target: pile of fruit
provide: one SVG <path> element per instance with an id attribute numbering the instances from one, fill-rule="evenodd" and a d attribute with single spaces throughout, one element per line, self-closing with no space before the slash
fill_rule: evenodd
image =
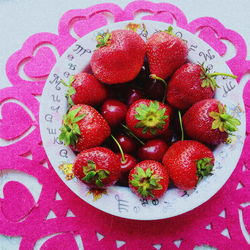
<path id="1" fill-rule="evenodd" d="M 105 33 L 97 37 L 97 48 L 93 53 L 90 63 L 92 71 L 91 75 L 83 72 L 71 77 L 67 93 L 69 108 L 67 113 L 64 117 L 59 139 L 71 147 L 76 154 L 76 158 L 73 164 L 73 172 L 75 176 L 91 188 L 102 189 L 114 184 L 129 186 L 131 190 L 139 196 L 149 200 L 161 197 L 166 192 L 170 181 L 177 187 L 183 190 L 193 189 L 203 177 L 212 174 L 214 162 L 213 148 L 220 143 L 226 143 L 230 135 L 236 130 L 240 122 L 226 112 L 226 106 L 214 98 L 217 84 L 215 79 L 217 75 L 236 76 L 220 73 L 211 73 L 202 65 L 195 64 L 187 61 L 188 50 L 187 45 L 184 41 L 173 34 L 171 26 L 167 31 L 161 31 L 154 34 L 145 42 L 137 33 L 131 30 L 116 30 L 109 33 Z"/>

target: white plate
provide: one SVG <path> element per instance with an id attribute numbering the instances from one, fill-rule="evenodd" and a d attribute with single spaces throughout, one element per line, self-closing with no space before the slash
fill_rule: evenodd
<path id="1" fill-rule="evenodd" d="M 216 160 L 213 175 L 203 179 L 196 189 L 187 193 L 175 188 L 168 190 L 164 196 L 158 200 L 150 201 L 143 200 L 134 195 L 127 187 L 113 186 L 108 188 L 106 194 L 96 201 L 93 201 L 92 195 L 87 195 L 88 189 L 84 184 L 75 178 L 69 181 L 65 180 L 65 176 L 58 166 L 63 163 L 73 163 L 75 155 L 70 148 L 59 143 L 58 138 L 63 116 L 66 112 L 67 104 L 65 96 L 67 88 L 60 83 L 61 79 L 68 83 L 68 77 L 89 69 L 89 62 L 96 45 L 96 37 L 99 32 L 111 31 L 118 29 L 123 29 L 132 21 L 126 21 L 112 24 L 92 32 L 80 39 L 67 50 L 57 62 L 48 78 L 44 88 L 40 109 L 40 127 L 43 144 L 49 159 L 56 172 L 68 187 L 83 200 L 101 210 L 114 215 L 125 218 L 141 220 L 153 220 L 173 217 L 191 210 L 202 204 L 210 198 L 223 186 L 234 170 L 241 154 L 245 137 L 245 115 L 242 94 L 235 80 L 223 77 L 217 77 L 217 81 L 221 88 L 217 88 L 216 99 L 227 105 L 229 112 L 241 121 L 241 125 L 232 144 L 224 144 L 217 147 L 214 152 Z M 212 72 L 220 72 L 231 73 L 230 69 L 216 51 L 205 42 L 189 32 L 178 27 L 172 25 L 175 34 L 187 41 L 189 52 L 188 58 L 191 62 L 198 63 L 205 63 L 205 65 L 210 67 Z M 152 34 L 160 30 L 164 30 L 168 28 L 169 24 L 153 21 L 144 21 L 142 22 L 135 22 L 140 25 L 137 31 L 144 40 Z M 142 28 L 143 24 L 146 26 L 146 30 Z"/>

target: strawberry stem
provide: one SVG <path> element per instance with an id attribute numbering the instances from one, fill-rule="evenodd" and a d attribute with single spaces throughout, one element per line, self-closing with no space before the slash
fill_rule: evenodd
<path id="1" fill-rule="evenodd" d="M 145 143 L 136 136 L 126 125 L 122 124 L 121 124 L 123 128 L 127 129 L 126 130 L 126 133 L 130 136 L 136 139 L 141 145 L 145 145 Z"/>
<path id="2" fill-rule="evenodd" d="M 215 89 L 220 87 L 216 82 L 215 78 L 213 77 L 220 76 L 225 76 L 230 77 L 235 79 L 237 76 L 231 74 L 215 72 L 213 73 L 209 73 L 209 69 L 208 68 L 204 68 L 204 64 L 201 64 L 202 74 L 201 73 L 201 78 L 202 82 L 201 87 L 205 88 L 206 87 L 210 87 L 214 92 L 215 90 Z"/>
<path id="3" fill-rule="evenodd" d="M 74 83 L 75 78 L 72 74 L 69 78 L 69 84 L 65 84 L 67 83 L 63 80 L 61 80 L 61 83 L 66 87 L 68 87 L 68 89 L 65 96 L 66 96 L 66 97 L 68 101 L 68 106 L 71 107 L 75 104 L 74 103 L 72 99 L 72 94 L 73 96 L 76 92 L 75 88 L 72 85 L 73 81 Z"/>
<path id="4" fill-rule="evenodd" d="M 115 137 L 111 134 L 111 137 L 115 142 L 118 147 L 122 157 L 122 163 L 125 163 L 126 161 L 123 150 L 120 144 Z"/>
<path id="5" fill-rule="evenodd" d="M 184 138 L 184 132 L 183 127 L 182 118 L 180 110 L 178 112 L 179 120 L 181 131 L 181 139 L 183 142 Z"/>
<path id="6" fill-rule="evenodd" d="M 173 27 L 171 26 L 169 26 L 167 30 L 164 30 L 160 32 L 164 32 L 176 37 L 176 36 L 173 32 Z"/>
<path id="7" fill-rule="evenodd" d="M 165 87 L 164 96 L 163 95 L 162 103 L 165 103 L 166 95 L 167 82 L 162 78 L 161 78 L 154 74 L 150 74 L 149 77 L 152 79 L 157 80 L 163 83 L 164 83 Z"/>
<path id="8" fill-rule="evenodd" d="M 61 84 L 62 84 L 66 87 L 70 87 L 72 85 L 70 84 L 65 84 L 67 83 L 63 80 L 61 80 Z"/>
<path id="9" fill-rule="evenodd" d="M 238 77 L 232 74 L 222 73 L 216 72 L 214 73 L 209 74 L 207 75 L 211 77 L 218 76 L 227 76 L 232 78 L 235 79 Z"/>

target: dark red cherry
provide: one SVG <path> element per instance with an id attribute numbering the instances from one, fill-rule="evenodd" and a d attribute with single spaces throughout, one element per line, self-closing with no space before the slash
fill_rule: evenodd
<path id="1" fill-rule="evenodd" d="M 123 103 L 117 100 L 113 99 L 107 99 L 103 104 L 101 108 L 101 113 L 110 126 L 113 127 L 119 126 L 123 121 L 125 118 L 127 110 L 127 106 Z"/>
<path id="2" fill-rule="evenodd" d="M 120 154 L 121 153 L 117 154 L 120 160 L 121 164 L 121 175 L 119 180 L 117 184 L 120 185 L 124 186 L 128 186 L 128 176 L 131 169 L 134 168 L 137 163 L 137 160 L 132 156 L 128 154 L 124 154 L 124 158 L 125 160 L 122 159 L 122 155 Z"/>
<path id="3" fill-rule="evenodd" d="M 145 58 L 144 65 L 142 67 L 139 73 L 135 79 L 135 80 L 137 83 L 137 85 L 135 86 L 143 87 L 146 80 L 147 81 L 149 78 L 150 72 L 146 57 Z"/>
<path id="4" fill-rule="evenodd" d="M 127 95 L 127 105 L 129 106 L 134 102 L 138 100 L 143 98 L 143 94 L 142 91 L 141 91 L 137 89 L 131 88 L 133 89 L 129 89 Z"/>
<path id="5" fill-rule="evenodd" d="M 148 98 L 154 99 L 160 101 L 164 100 L 163 99 L 166 87 L 164 83 L 163 82 L 158 80 L 152 79 L 149 78 L 145 83 L 145 91 Z"/>
<path id="6" fill-rule="evenodd" d="M 128 154 L 124 154 L 124 159 L 123 161 L 122 156 L 119 152 L 119 154 L 117 154 L 120 160 L 121 164 L 121 173 L 127 173 L 137 164 L 137 160 L 132 156 Z"/>
<path id="7" fill-rule="evenodd" d="M 164 140 L 160 139 L 152 139 L 154 140 L 150 140 L 143 146 L 138 150 L 138 157 L 142 160 L 149 160 L 162 161 L 162 159 L 164 155 L 168 148 L 168 146 L 166 142 Z"/>
<path id="8" fill-rule="evenodd" d="M 125 153 L 131 154 L 135 153 L 138 147 L 138 142 L 134 139 L 133 138 L 128 136 L 129 135 L 122 134 L 120 134 L 116 136 L 116 138 L 122 148 L 122 149 L 124 152 Z M 115 148 L 117 152 L 119 149 L 117 145 L 115 143 Z"/>
<path id="9" fill-rule="evenodd" d="M 173 137 L 174 133 L 172 129 L 169 128 L 164 132 L 165 133 L 160 136 L 166 141 L 164 142 L 171 142 Z"/>

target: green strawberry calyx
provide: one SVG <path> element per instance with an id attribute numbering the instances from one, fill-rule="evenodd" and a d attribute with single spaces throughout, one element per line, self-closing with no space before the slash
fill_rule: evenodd
<path id="1" fill-rule="evenodd" d="M 216 73 L 209 73 L 209 70 L 207 66 L 206 69 L 202 63 L 201 67 L 202 71 L 201 73 L 201 77 L 200 77 L 202 81 L 201 86 L 201 87 L 205 88 L 209 88 L 210 87 L 214 92 L 215 90 L 215 89 L 220 87 L 217 83 L 215 79 L 216 76 L 225 76 L 230 77 L 236 80 L 237 76 L 231 74 L 215 72 Z"/>
<path id="2" fill-rule="evenodd" d="M 134 187 L 136 187 L 138 192 L 141 196 L 145 198 L 149 196 L 153 197 L 154 199 L 154 195 L 152 193 L 153 190 L 160 190 L 162 189 L 162 185 L 159 183 L 162 178 L 162 177 L 155 175 L 153 171 L 149 168 L 146 169 L 146 171 L 139 167 L 136 168 L 137 174 L 132 175 L 133 178 L 134 179 L 130 180 L 130 184 Z"/>
<path id="3" fill-rule="evenodd" d="M 104 32 L 106 33 L 101 34 L 96 37 L 97 44 L 96 47 L 99 48 L 107 46 L 111 44 L 111 42 L 112 34 L 108 32 Z"/>
<path id="4" fill-rule="evenodd" d="M 218 107 L 219 112 L 215 112 L 213 111 L 209 113 L 209 116 L 213 118 L 214 120 L 212 123 L 212 129 L 219 129 L 220 132 L 225 132 L 229 134 L 233 134 L 231 133 L 234 132 L 238 130 L 237 125 L 238 127 L 241 123 L 239 120 L 230 115 L 226 112 L 226 105 L 223 105 L 220 103 L 219 102 Z"/>
<path id="5" fill-rule="evenodd" d="M 73 96 L 76 92 L 75 88 L 72 85 L 73 81 L 74 83 L 75 77 L 73 75 L 69 77 L 69 84 L 66 84 L 62 79 L 61 82 L 64 86 L 68 87 L 68 89 L 65 96 L 66 96 L 66 99 L 67 97 L 69 107 L 73 106 L 74 104 L 73 100 L 72 99 L 72 94 Z"/>
<path id="6" fill-rule="evenodd" d="M 64 143 L 66 146 L 70 145 L 74 145 L 77 143 L 78 139 L 81 134 L 80 129 L 78 123 L 81 119 L 82 120 L 86 115 L 87 114 L 77 115 L 78 113 L 81 109 L 81 107 L 77 108 L 70 111 L 63 117 L 63 124 L 61 128 L 60 127 L 61 134 L 60 132 L 59 139 L 60 141 L 64 141 Z"/>
<path id="7" fill-rule="evenodd" d="M 196 162 L 197 170 L 197 174 L 200 181 L 203 177 L 210 175 L 212 175 L 212 173 L 211 173 L 213 169 L 214 164 L 213 163 L 212 158 L 206 157 L 201 159 L 197 161 Z"/>
<path id="8" fill-rule="evenodd" d="M 101 188 L 104 186 L 103 181 L 103 179 L 105 179 L 109 177 L 110 173 L 108 170 L 102 169 L 98 169 L 97 171 L 96 164 L 94 161 L 88 160 L 86 166 L 83 166 L 83 172 L 85 176 L 85 177 L 82 178 L 82 180 L 88 183 L 93 184 L 100 188 Z"/>
<path id="9" fill-rule="evenodd" d="M 174 36 L 176 36 L 173 32 L 173 27 L 171 26 L 169 26 L 168 29 L 162 30 L 159 31 L 164 32 Z"/>
<path id="10" fill-rule="evenodd" d="M 166 123 L 166 121 L 165 120 L 169 117 L 166 115 L 164 115 L 166 111 L 166 108 L 160 108 L 159 102 L 157 101 L 151 101 L 148 107 L 147 105 L 146 105 L 142 103 L 135 109 L 137 113 L 135 114 L 135 118 L 140 121 L 135 125 L 135 128 L 142 128 L 142 133 L 144 134 L 148 132 L 149 132 L 153 135 L 156 135 L 159 130 L 163 129 L 163 128 Z"/>

